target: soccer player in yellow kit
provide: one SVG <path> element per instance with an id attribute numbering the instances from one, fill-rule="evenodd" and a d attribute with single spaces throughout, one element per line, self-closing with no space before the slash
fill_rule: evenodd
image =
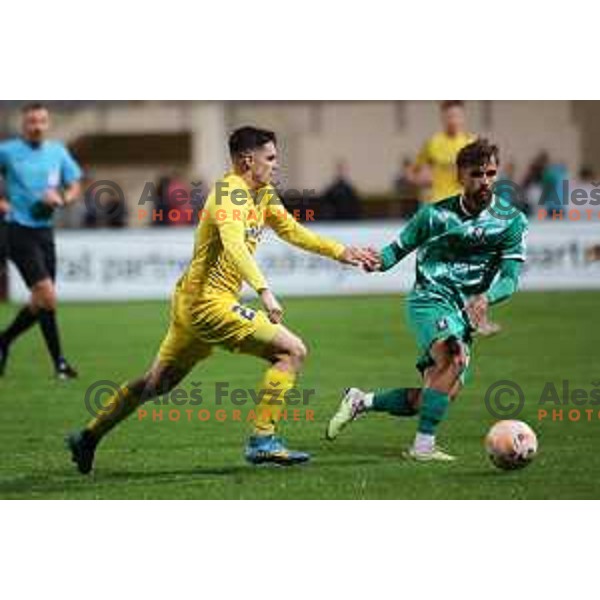
<path id="1" fill-rule="evenodd" d="M 440 106 L 443 130 L 435 134 L 426 141 L 416 158 L 415 165 L 418 169 L 428 166 L 431 172 L 431 179 L 432 187 L 429 201 L 436 202 L 463 192 L 456 169 L 456 161 L 459 151 L 464 147 L 475 140 L 475 136 L 465 131 L 465 123 L 464 102 L 457 100 L 445 101 Z"/>
<path id="2" fill-rule="evenodd" d="M 259 387 L 261 396 L 253 433 L 246 448 L 245 457 L 252 463 L 272 462 L 285 465 L 308 461 L 310 457 L 307 453 L 290 451 L 275 433 L 275 427 L 283 409 L 284 394 L 294 386 L 296 377 L 307 355 L 307 350 L 301 339 L 282 325 L 283 309 L 268 285 L 253 256 L 265 226 L 271 227 L 279 237 L 303 249 L 349 264 L 358 265 L 369 259 L 369 252 L 320 237 L 295 221 L 282 205 L 271 183 L 277 164 L 276 136 L 273 132 L 245 126 L 235 131 L 228 140 L 234 170 L 217 182 L 206 202 L 196 234 L 192 260 L 177 284 L 173 295 L 170 325 L 154 363 L 144 376 L 123 386 L 109 400 L 104 410 L 88 423 L 84 429 L 68 436 L 67 443 L 79 471 L 86 474 L 92 470 L 96 447 L 107 433 L 145 401 L 171 390 L 189 373 L 196 363 L 207 358 L 216 346 L 222 346 L 231 351 L 254 355 L 271 362 Z M 239 296 L 243 280 L 259 294 L 265 312 L 240 305 Z"/>

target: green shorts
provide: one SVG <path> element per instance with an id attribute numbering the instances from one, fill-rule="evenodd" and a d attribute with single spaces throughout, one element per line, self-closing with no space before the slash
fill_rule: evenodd
<path id="1" fill-rule="evenodd" d="M 427 368 L 435 364 L 429 350 L 435 341 L 447 339 L 453 336 L 465 344 L 468 358 L 470 357 L 472 341 L 472 327 L 462 309 L 457 303 L 435 292 L 420 290 L 412 290 L 408 296 L 406 306 L 408 324 L 416 338 L 419 354 L 416 366 L 421 373 Z M 467 370 L 466 368 L 460 380 L 464 380 Z"/>

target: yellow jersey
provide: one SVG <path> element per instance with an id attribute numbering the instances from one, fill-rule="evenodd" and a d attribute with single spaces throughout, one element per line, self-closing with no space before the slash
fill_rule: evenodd
<path id="1" fill-rule="evenodd" d="M 338 260 L 344 251 L 344 245 L 317 235 L 298 223 L 284 207 L 274 188 L 270 184 L 253 192 L 240 176 L 230 172 L 218 181 L 212 189 L 200 214 L 200 221 L 196 231 L 193 257 L 177 284 L 177 293 L 192 296 L 195 302 L 226 294 L 238 297 L 244 280 L 256 291 L 266 288 L 268 284 L 253 256 L 267 226 L 274 230 L 279 237 L 300 248 Z"/>
<path id="2" fill-rule="evenodd" d="M 449 136 L 444 132 L 440 132 L 433 135 L 424 145 L 418 155 L 416 161 L 417 166 L 429 165 L 432 172 L 432 188 L 430 202 L 436 202 L 462 192 L 462 187 L 458 180 L 456 168 L 456 159 L 459 152 L 462 148 L 475 140 L 476 136 L 469 133 L 461 133 L 455 136 Z"/>

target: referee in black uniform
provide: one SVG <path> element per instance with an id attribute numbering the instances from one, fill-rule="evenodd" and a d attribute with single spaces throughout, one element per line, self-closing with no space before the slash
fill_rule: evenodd
<path id="1" fill-rule="evenodd" d="M 0 332 L 0 376 L 5 373 L 10 348 L 17 338 L 35 324 L 39 324 L 58 378 L 69 379 L 76 377 L 77 373 L 63 356 L 56 317 L 56 292 L 55 288 L 56 258 L 52 221 L 54 210 L 76 200 L 80 194 L 81 170 L 64 145 L 60 142 L 46 139 L 49 123 L 49 111 L 44 105 L 35 103 L 25 106 L 22 111 L 22 136 L 0 143 L 0 170 L 4 178 L 4 196 L 0 198 L 0 210 L 6 222 L 6 232 L 9 259 L 14 263 L 31 292 L 30 300 L 18 313 L 11 324 Z"/>

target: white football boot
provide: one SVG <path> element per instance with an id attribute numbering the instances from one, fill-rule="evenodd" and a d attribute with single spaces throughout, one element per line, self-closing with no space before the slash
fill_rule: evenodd
<path id="1" fill-rule="evenodd" d="M 431 450 L 418 450 L 414 445 L 402 454 L 405 459 L 413 460 L 417 462 L 452 462 L 456 460 L 456 457 L 445 452 L 434 446 Z"/>
<path id="2" fill-rule="evenodd" d="M 344 393 L 341 402 L 337 411 L 331 419 L 327 427 L 325 436 L 327 440 L 333 441 L 345 427 L 351 422 L 363 415 L 367 409 L 365 403 L 366 393 L 357 388 L 347 388 Z"/>

